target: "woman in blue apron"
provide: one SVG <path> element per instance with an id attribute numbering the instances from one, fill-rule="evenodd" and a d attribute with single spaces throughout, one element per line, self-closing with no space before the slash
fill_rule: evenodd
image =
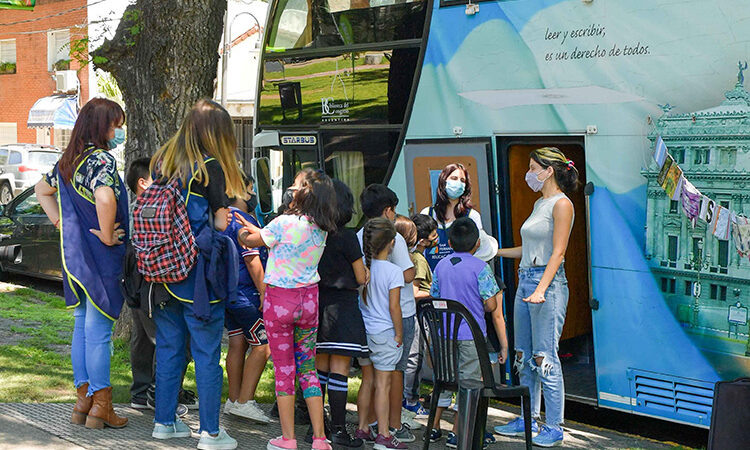
<path id="1" fill-rule="evenodd" d="M 438 225 L 438 242 L 435 247 L 425 250 L 425 256 L 432 271 L 440 260 L 453 253 L 448 241 L 448 230 L 454 221 L 458 218 L 467 216 L 475 222 L 480 232 L 486 239 L 487 235 L 481 232 L 483 228 L 480 214 L 474 209 L 471 201 L 472 187 L 468 172 L 462 164 L 458 163 L 447 164 L 441 172 L 438 181 L 435 198 L 435 205 L 422 209 L 421 214 L 429 215 L 435 219 Z"/>
<path id="2" fill-rule="evenodd" d="M 110 376 L 111 335 L 114 322 L 119 316 L 123 303 L 119 283 L 128 235 L 128 206 L 126 189 L 118 173 L 115 158 L 107 152 L 124 142 L 125 135 L 122 126 L 126 117 L 121 107 L 110 100 L 97 98 L 90 101 L 82 108 L 71 134 L 70 143 L 53 170 L 37 183 L 35 191 L 40 204 L 51 221 L 60 231 L 65 304 L 74 310 L 75 322 L 71 350 L 71 358 L 77 397 L 71 423 L 82 424 L 89 428 L 124 427 L 128 420 L 116 415 L 112 406 Z"/>
<path id="3" fill-rule="evenodd" d="M 226 110 L 211 100 L 205 99 L 197 102 L 187 115 L 177 133 L 153 156 L 151 165 L 155 183 L 176 180 L 180 183 L 192 232 L 200 249 L 198 261 L 184 281 L 164 285 L 171 296 L 170 301 L 154 310 L 154 320 L 157 326 L 156 343 L 156 397 L 155 422 L 152 438 L 165 439 L 191 436 L 191 429 L 175 416 L 182 369 L 185 362 L 185 342 L 189 339 L 195 366 L 197 388 L 200 399 L 200 434 L 199 449 L 235 449 L 238 443 L 219 427 L 219 415 L 224 371 L 219 364 L 223 331 L 226 291 L 237 287 L 238 255 L 234 253 L 229 265 L 225 259 L 218 262 L 223 267 L 212 267 L 215 262 L 210 250 L 222 238 L 213 230 L 224 230 L 227 226 L 227 216 L 231 198 L 246 198 L 243 177 L 237 162 L 233 121 Z M 209 274 L 228 274 L 234 270 L 233 286 L 229 276 L 223 283 L 213 280 Z M 233 251 L 235 246 L 228 240 Z"/>

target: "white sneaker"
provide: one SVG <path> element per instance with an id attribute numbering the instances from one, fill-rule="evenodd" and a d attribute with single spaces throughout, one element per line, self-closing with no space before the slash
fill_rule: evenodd
<path id="1" fill-rule="evenodd" d="M 423 425 L 415 420 L 414 421 L 416 414 L 406 409 L 402 408 L 401 415 L 401 423 L 407 424 L 411 430 L 416 430 L 420 429 Z"/>
<path id="2" fill-rule="evenodd" d="M 217 436 L 212 436 L 206 431 L 202 431 L 197 448 L 203 450 L 232 450 L 237 448 L 238 444 L 236 440 L 230 437 L 224 429 L 221 427 Z"/>
<path id="3" fill-rule="evenodd" d="M 224 406 L 223 411 L 224 414 L 230 414 L 231 410 L 234 408 L 237 403 L 227 399 L 227 400 Z"/>
<path id="4" fill-rule="evenodd" d="M 250 419 L 256 422 L 264 424 L 268 424 L 270 421 L 269 417 L 264 413 L 254 400 L 251 400 L 246 403 L 235 402 L 230 411 L 230 414 Z"/>

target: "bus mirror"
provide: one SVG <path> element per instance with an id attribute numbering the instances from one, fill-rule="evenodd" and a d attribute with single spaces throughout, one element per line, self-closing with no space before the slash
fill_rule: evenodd
<path id="1" fill-rule="evenodd" d="M 272 197 L 271 180 L 269 159 L 264 157 L 262 158 L 254 158 L 251 163 L 252 170 L 252 174 L 255 180 L 255 188 L 258 199 L 258 204 L 261 214 L 270 214 L 273 210 Z"/>

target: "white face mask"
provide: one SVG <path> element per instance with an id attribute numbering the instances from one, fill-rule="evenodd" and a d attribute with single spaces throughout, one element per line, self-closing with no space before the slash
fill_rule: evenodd
<path id="1" fill-rule="evenodd" d="M 539 192 L 542 188 L 545 182 L 549 177 L 549 176 L 542 180 L 539 180 L 539 175 L 543 172 L 535 173 L 530 171 L 525 174 L 525 179 L 529 187 L 535 192 Z"/>

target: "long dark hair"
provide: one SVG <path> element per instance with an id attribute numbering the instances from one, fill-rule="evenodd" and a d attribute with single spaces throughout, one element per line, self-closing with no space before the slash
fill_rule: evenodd
<path id="1" fill-rule="evenodd" d="M 300 188 L 295 191 L 293 201 L 284 214 L 301 215 L 309 216 L 322 230 L 329 232 L 336 231 L 337 227 L 336 222 L 338 218 L 338 214 L 335 208 L 337 202 L 334 187 L 330 177 L 320 170 L 304 169 L 296 175 L 301 178 Z"/>
<path id="2" fill-rule="evenodd" d="M 373 256 L 377 254 L 385 248 L 396 236 L 396 230 L 392 222 L 384 217 L 379 217 L 368 220 L 365 225 L 363 231 L 363 250 L 366 268 L 370 269 Z M 364 304 L 367 305 L 367 285 L 362 290 L 362 299 Z"/>
<path id="3" fill-rule="evenodd" d="M 569 160 L 557 147 L 544 147 L 532 151 L 530 157 L 544 169 L 551 167 L 553 168 L 555 180 L 562 191 L 567 194 L 574 192 L 579 187 L 579 173 L 572 160 Z"/>
<path id="4" fill-rule="evenodd" d="M 338 229 L 344 228 L 347 223 L 351 221 L 354 211 L 354 197 L 349 187 L 343 182 L 337 179 L 332 180 L 336 196 L 337 210 L 337 215 L 336 224 Z"/>
<path id="5" fill-rule="evenodd" d="M 451 163 L 444 167 L 440 174 L 436 191 L 436 200 L 434 210 L 439 223 L 444 223 L 446 219 L 446 210 L 450 203 L 450 200 L 446 192 L 446 181 L 452 172 L 458 169 L 463 172 L 465 180 L 465 188 L 463 193 L 459 198 L 454 210 L 454 218 L 466 216 L 473 207 L 471 200 L 471 182 L 468 171 L 461 163 Z"/>
<path id="6" fill-rule="evenodd" d="M 125 114 L 121 106 L 112 100 L 101 98 L 94 98 L 87 102 L 80 111 L 70 137 L 70 141 L 58 163 L 58 170 L 65 182 L 70 182 L 75 167 L 81 160 L 88 149 L 93 145 L 95 149 L 103 149 L 108 150 L 108 134 L 111 127 L 121 125 L 125 120 Z"/>

